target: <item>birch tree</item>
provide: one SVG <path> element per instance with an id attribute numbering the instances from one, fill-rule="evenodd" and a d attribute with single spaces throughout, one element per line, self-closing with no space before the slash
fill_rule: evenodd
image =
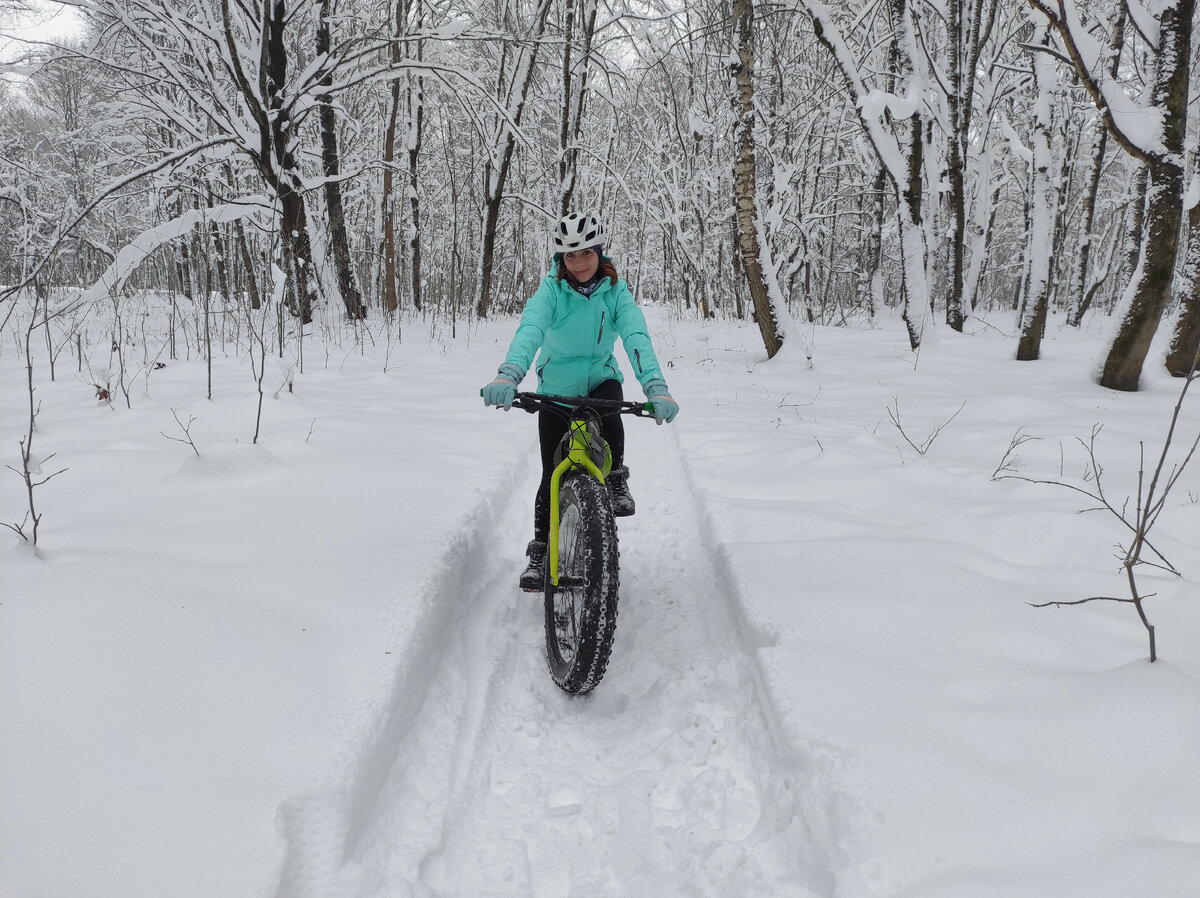
<path id="1" fill-rule="evenodd" d="M 947 25 L 948 33 L 947 51 L 950 62 L 946 95 L 948 116 L 947 153 L 948 198 L 952 220 L 950 236 L 950 281 L 946 301 L 946 321 L 954 330 L 962 331 L 969 301 L 966 290 L 968 194 L 965 176 L 972 142 L 971 135 L 976 125 L 974 114 L 976 96 L 975 83 L 983 46 L 989 39 L 996 20 L 997 0 L 949 0 Z"/>
<path id="2" fill-rule="evenodd" d="M 1028 284 L 1020 317 L 1020 334 L 1016 358 L 1023 361 L 1038 359 L 1048 313 L 1051 270 L 1051 223 L 1057 201 L 1057 190 L 1051 182 L 1053 116 L 1054 106 L 1053 93 L 1057 86 L 1053 60 L 1043 52 L 1034 50 L 1032 62 L 1035 91 L 1033 126 L 1031 138 L 1030 181 L 1031 223 L 1028 233 Z M 1045 47 L 1048 36 L 1046 26 L 1040 26 L 1031 43 L 1032 48 Z"/>
<path id="3" fill-rule="evenodd" d="M 769 247 L 759 218 L 756 184 L 757 174 L 754 129 L 755 123 L 754 84 L 754 8 L 752 0 L 732 0 L 734 56 L 731 63 L 735 92 L 735 130 L 736 152 L 734 167 L 734 193 L 740 257 L 754 308 L 756 320 L 769 358 L 777 354 L 783 343 L 787 313 L 783 306 Z"/>

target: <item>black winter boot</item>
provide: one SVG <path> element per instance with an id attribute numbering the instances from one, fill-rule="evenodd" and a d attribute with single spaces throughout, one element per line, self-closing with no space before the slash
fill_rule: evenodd
<path id="1" fill-rule="evenodd" d="M 523 590 L 529 592 L 542 592 L 545 585 L 545 557 L 547 549 L 547 543 L 536 539 L 529 542 L 526 552 L 530 562 L 520 576 L 519 587 Z"/>
<path id="2" fill-rule="evenodd" d="M 628 486 L 629 471 L 627 467 L 623 465 L 612 469 L 606 480 L 612 502 L 614 516 L 632 516 L 635 512 L 635 503 Z"/>

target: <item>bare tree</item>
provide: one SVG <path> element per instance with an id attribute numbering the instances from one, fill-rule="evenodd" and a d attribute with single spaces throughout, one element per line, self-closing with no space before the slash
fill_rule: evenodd
<path id="1" fill-rule="evenodd" d="M 338 149 L 337 122 L 333 96 L 327 91 L 332 87 L 334 66 L 328 64 L 320 83 L 326 92 L 317 95 L 321 136 L 325 200 L 339 293 L 349 318 L 361 319 L 366 317 L 367 312 L 355 274 L 345 216 L 340 180 L 341 175 Z M 317 17 L 316 48 L 317 59 L 330 59 L 333 52 L 330 23 L 331 6 L 336 5 L 336 0 L 316 0 Z"/>
<path id="2" fill-rule="evenodd" d="M 903 291 L 902 312 L 912 349 L 918 348 L 921 341 L 921 320 L 930 304 L 926 240 L 922 224 L 924 125 L 920 104 L 913 102 L 915 85 L 920 82 L 916 32 L 908 0 L 890 0 L 892 36 L 889 45 L 889 67 L 896 88 L 881 97 L 881 92 L 868 87 L 866 76 L 852 55 L 838 23 L 827 6 L 801 0 L 812 18 L 815 36 L 832 55 L 853 101 L 862 128 L 885 171 L 896 195 Z"/>
<path id="3" fill-rule="evenodd" d="M 1192 381 L 1197 379 L 1200 362 L 1198 357 L 1188 372 L 1174 408 L 1158 459 L 1152 471 L 1146 471 L 1144 444 L 1139 442 L 1139 465 L 1134 509 L 1130 515 L 1128 497 L 1117 503 L 1104 489 L 1103 470 L 1097 458 L 1096 443 L 1101 427 L 1094 427 L 1090 439 L 1083 444 L 1088 460 L 1087 486 L 1079 486 L 1055 479 L 1040 479 L 1016 473 L 1011 458 L 1015 450 L 1025 442 L 1036 438 L 1017 432 L 994 474 L 993 479 L 1011 479 L 1068 488 L 1090 498 L 1097 505 L 1085 510 L 1103 510 L 1115 517 L 1126 532 L 1127 544 L 1121 545 L 1119 557 L 1129 591 L 1128 597 L 1094 596 L 1078 600 L 1042 603 L 1033 607 L 1077 605 L 1098 601 L 1132 604 L 1147 632 L 1150 662 L 1157 660 L 1156 632 L 1145 610 L 1145 600 L 1155 595 L 1140 592 L 1136 574 L 1142 565 L 1149 565 L 1179 576 L 1179 572 L 1150 541 L 1150 535 L 1166 506 L 1167 500 L 1185 469 L 1193 460 L 1200 445 L 1200 431 L 1173 462 L 1169 462 L 1187 393 Z"/>
<path id="4" fill-rule="evenodd" d="M 579 174 L 580 143 L 583 135 L 589 79 L 591 73 L 593 42 L 599 5 L 597 0 L 564 0 L 565 18 L 563 28 L 563 47 L 558 177 L 560 197 L 558 206 L 560 217 L 573 210 Z"/>
<path id="5" fill-rule="evenodd" d="M 502 45 L 496 96 L 502 110 L 493 117 L 489 132 L 486 136 L 482 233 L 475 310 L 478 317 L 486 317 L 492 302 L 496 233 L 499 223 L 501 205 L 506 195 L 506 185 L 511 169 L 520 127 L 535 74 L 535 65 L 553 0 L 537 0 L 527 23 L 515 23 L 523 33 L 515 34 L 513 40 Z"/>
<path id="6" fill-rule="evenodd" d="M 419 165 L 425 122 L 424 80 L 417 70 L 407 69 L 403 87 L 400 78 L 391 81 L 389 110 L 383 145 L 383 173 L 381 198 L 384 308 L 393 313 L 399 308 L 398 286 L 400 277 L 396 242 L 396 223 L 398 212 L 394 198 L 398 155 L 398 136 L 403 135 L 403 148 L 406 152 L 409 205 L 408 268 L 411 300 L 415 309 L 422 309 L 421 234 L 421 211 Z M 393 7 L 392 30 L 389 52 L 393 66 L 398 66 L 410 58 L 419 63 L 423 57 L 425 41 L 418 35 L 424 25 L 425 9 L 423 0 L 395 0 Z"/>
<path id="7" fill-rule="evenodd" d="M 43 515 L 37 510 L 36 489 L 68 469 L 63 468 L 48 474 L 43 466 L 54 458 L 53 453 L 44 457 L 35 454 L 34 443 L 39 406 L 37 401 L 32 350 L 32 336 L 35 330 L 49 318 L 48 314 L 39 322 L 37 312 L 37 297 L 35 292 L 33 309 L 28 322 L 23 330 L 23 346 L 26 364 L 26 381 L 27 409 L 24 432 L 20 440 L 21 469 L 6 466 L 19 475 L 24 483 L 27 503 L 24 518 L 20 523 L 3 522 L 3 526 L 8 527 L 36 548 L 38 544 L 40 522 Z M 28 534 L 25 529 L 28 524 L 29 528 Z"/>
<path id="8" fill-rule="evenodd" d="M 1158 6 L 1152 20 L 1158 29 L 1153 41 L 1146 42 L 1153 63 L 1144 106 L 1134 105 L 1121 83 L 1114 83 L 1109 74 L 1111 65 L 1089 34 L 1075 33 L 1083 25 L 1075 12 L 1068 13 L 1067 0 L 1028 0 L 1031 6 L 1045 16 L 1058 39 L 1055 56 L 1068 61 L 1091 96 L 1115 142 L 1146 167 L 1150 181 L 1139 263 L 1128 288 L 1119 326 L 1103 365 L 1099 380 L 1102 386 L 1125 391 L 1136 391 L 1145 358 L 1171 295 L 1182 222 L 1184 181 L 1182 159 L 1187 120 L 1194 0 L 1178 0 Z M 1161 121 L 1161 127 L 1146 129 L 1146 121 Z M 1157 112 L 1157 118 L 1144 115 L 1146 107 Z"/>

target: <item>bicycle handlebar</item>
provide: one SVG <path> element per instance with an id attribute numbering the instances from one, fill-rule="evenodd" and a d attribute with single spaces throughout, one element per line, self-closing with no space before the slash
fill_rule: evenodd
<path id="1" fill-rule="evenodd" d="M 602 414 L 628 414 L 645 417 L 653 417 L 653 404 L 649 402 L 639 403 L 621 400 L 602 399 L 587 397 L 569 397 L 523 392 L 519 392 L 512 403 L 513 407 L 522 409 L 532 414 L 543 410 L 556 412 L 568 417 L 577 409 L 588 408 Z"/>

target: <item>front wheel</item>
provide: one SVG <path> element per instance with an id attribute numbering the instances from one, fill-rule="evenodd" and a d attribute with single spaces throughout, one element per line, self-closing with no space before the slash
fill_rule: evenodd
<path id="1" fill-rule="evenodd" d="M 548 662 L 553 679 L 565 692 L 581 695 L 593 688 L 603 677 L 609 658 L 615 631 L 618 596 L 618 553 L 617 532 L 607 488 L 589 473 L 575 469 L 564 474 L 559 493 L 560 520 L 558 533 L 559 583 L 557 587 L 551 583 L 548 563 L 544 603 Z"/>

